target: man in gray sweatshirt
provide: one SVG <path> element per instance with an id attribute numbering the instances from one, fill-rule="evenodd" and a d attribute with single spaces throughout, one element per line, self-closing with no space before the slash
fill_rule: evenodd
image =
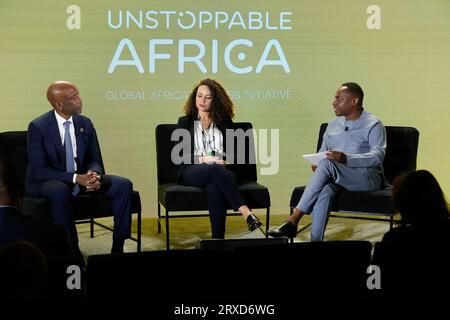
<path id="1" fill-rule="evenodd" d="M 291 237 L 296 237 L 298 223 L 304 214 L 312 214 L 311 241 L 322 241 L 330 211 L 330 206 L 336 194 L 343 188 L 352 191 L 370 191 L 380 189 L 384 182 L 382 165 L 385 156 L 386 144 L 386 130 L 379 118 L 364 110 L 363 105 L 364 94 L 362 89 L 357 83 L 349 82 L 341 85 L 335 94 L 333 108 L 337 117 L 329 123 L 323 137 L 323 141 L 320 151 L 326 151 L 326 158 L 320 161 L 317 166 L 312 165 L 313 175 L 292 215 L 280 226 L 269 231 L 269 236 L 278 237 L 284 236 Z"/>

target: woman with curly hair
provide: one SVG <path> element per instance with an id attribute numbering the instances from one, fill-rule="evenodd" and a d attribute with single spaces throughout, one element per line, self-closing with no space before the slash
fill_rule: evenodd
<path id="1" fill-rule="evenodd" d="M 180 165 L 178 171 L 178 182 L 184 185 L 204 188 L 207 198 L 212 230 L 212 238 L 223 239 L 225 235 L 226 210 L 228 202 L 235 211 L 239 211 L 246 221 L 250 231 L 257 230 L 262 224 L 245 203 L 238 189 L 236 174 L 232 166 L 228 166 L 226 155 L 226 129 L 233 129 L 234 105 L 224 88 L 216 81 L 212 79 L 205 79 L 195 86 L 184 107 L 185 116 L 179 118 L 177 128 L 188 130 L 190 134 L 192 154 L 190 156 L 191 161 Z"/>

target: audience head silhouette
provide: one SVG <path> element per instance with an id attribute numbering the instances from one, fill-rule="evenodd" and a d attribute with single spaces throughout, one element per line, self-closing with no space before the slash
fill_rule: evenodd
<path id="1" fill-rule="evenodd" d="M 48 277 L 48 273 L 46 257 L 38 247 L 27 241 L 17 241 L 3 246 L 0 250 L 0 298 L 8 300 L 32 300 L 45 298 L 45 293 Z"/>
<path id="2" fill-rule="evenodd" d="M 429 171 L 422 170 L 408 172 L 397 177 L 394 182 L 392 193 L 392 199 L 395 207 L 401 215 L 401 223 L 404 225 L 411 225 L 415 226 L 426 225 L 438 225 L 449 221 L 449 208 L 444 194 L 437 180 Z"/>
<path id="3" fill-rule="evenodd" d="M 0 205 L 6 205 L 20 207 L 21 205 L 21 200 L 22 188 L 19 182 L 18 176 L 15 167 L 8 161 L 4 159 L 0 159 Z"/>

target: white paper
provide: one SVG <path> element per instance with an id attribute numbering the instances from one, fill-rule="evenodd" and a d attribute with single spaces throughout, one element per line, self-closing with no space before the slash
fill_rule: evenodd
<path id="1" fill-rule="evenodd" d="M 321 152 L 313 154 L 309 154 L 303 155 L 303 158 L 308 161 L 312 163 L 314 165 L 318 165 L 318 164 L 322 159 L 326 158 L 326 152 L 328 151 L 324 151 L 322 152 Z"/>

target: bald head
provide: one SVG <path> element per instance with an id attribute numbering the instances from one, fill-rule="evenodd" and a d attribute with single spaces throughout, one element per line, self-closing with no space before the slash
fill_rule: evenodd
<path id="1" fill-rule="evenodd" d="M 61 93 L 69 88 L 74 86 L 74 85 L 68 82 L 64 81 L 57 81 L 49 85 L 47 92 L 47 98 L 51 105 L 55 108 L 56 103 L 61 95 Z"/>
<path id="2" fill-rule="evenodd" d="M 74 115 L 81 114 L 82 110 L 82 100 L 80 96 L 77 87 L 73 84 L 69 82 L 65 81 L 57 81 L 49 85 L 47 92 L 47 98 L 50 103 L 53 107 L 56 112 L 64 118 L 67 119 Z"/>

